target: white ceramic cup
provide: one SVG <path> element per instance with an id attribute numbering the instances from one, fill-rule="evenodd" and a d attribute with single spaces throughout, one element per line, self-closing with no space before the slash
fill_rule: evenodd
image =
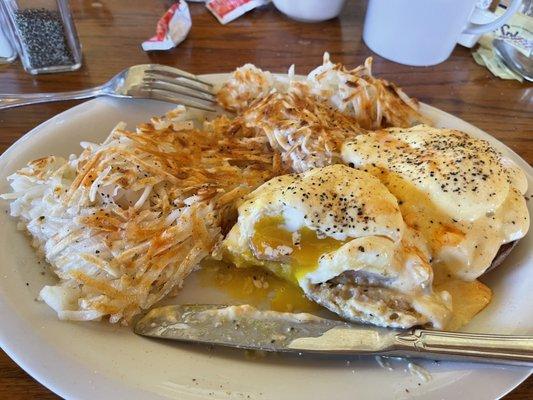
<path id="1" fill-rule="evenodd" d="M 470 20 L 478 0 L 369 0 L 364 26 L 363 37 L 364 41 L 370 49 L 384 58 L 403 64 L 415 66 L 426 66 L 438 64 L 446 60 L 450 55 L 462 34 L 481 34 L 498 28 L 518 10 L 522 0 L 512 0 L 505 14 L 489 23 L 483 24 L 472 24 Z"/>
<path id="2" fill-rule="evenodd" d="M 275 7 L 284 14 L 296 20 L 304 22 L 316 22 L 328 20 L 337 17 L 340 13 L 346 0 L 273 0 Z"/>

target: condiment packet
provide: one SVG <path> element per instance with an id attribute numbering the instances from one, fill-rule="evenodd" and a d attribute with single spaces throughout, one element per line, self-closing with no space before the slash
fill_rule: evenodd
<path id="1" fill-rule="evenodd" d="M 224 25 L 234 20 L 253 9 L 266 4 L 270 2 L 270 0 L 206 0 L 206 6 L 217 19 L 220 23 Z"/>
<path id="2" fill-rule="evenodd" d="M 507 67 L 500 58 L 496 56 L 493 52 L 492 48 L 490 49 L 480 47 L 478 50 L 472 53 L 474 60 L 480 65 L 485 67 L 494 75 L 502 79 L 514 79 L 523 82 L 523 78 Z"/>
<path id="3" fill-rule="evenodd" d="M 533 17 L 519 13 L 517 13 L 510 18 L 503 26 L 496 30 L 482 36 L 479 41 L 479 48 L 475 51 L 472 54 L 476 62 L 481 65 L 487 67 L 494 75 L 504 79 L 515 79 L 521 82 L 524 81 L 522 77 L 508 68 L 502 60 L 494 53 L 492 44 L 494 39 L 502 39 L 506 41 L 527 57 L 533 57 Z M 499 16 L 505 12 L 505 8 L 499 6 L 494 13 Z"/>
<path id="4" fill-rule="evenodd" d="M 178 0 L 175 4 L 170 7 L 157 23 L 156 31 L 156 35 L 141 44 L 144 51 L 161 50 L 168 50 L 175 47 L 186 38 L 191 28 L 192 24 L 191 18 L 188 6 L 186 2 L 182 0 Z"/>
<path id="5" fill-rule="evenodd" d="M 525 15 L 521 13 L 517 13 L 510 18 L 504 25 L 494 32 L 494 39 L 502 39 L 506 41 L 527 57 L 531 57 L 533 54 L 533 16 Z M 498 7 L 497 14 L 499 15 L 504 12 Z"/>

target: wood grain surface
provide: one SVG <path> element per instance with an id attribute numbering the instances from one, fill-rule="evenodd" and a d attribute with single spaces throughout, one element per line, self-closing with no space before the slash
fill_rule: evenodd
<path id="1" fill-rule="evenodd" d="M 193 26 L 188 38 L 176 48 L 167 52 L 144 53 L 139 44 L 154 34 L 156 22 L 172 2 L 161 0 L 99 0 L 70 0 L 83 49 L 83 66 L 78 72 L 33 76 L 25 73 L 18 62 L 7 66 L 0 65 L 0 93 L 46 92 L 81 89 L 100 84 L 130 65 L 152 62 L 176 66 L 194 73 L 228 72 L 247 62 L 275 72 L 284 72 L 294 62 L 298 73 L 306 73 L 321 62 L 323 51 L 329 51 L 334 61 L 340 61 L 350 66 L 357 66 L 368 56 L 374 56 L 374 74 L 399 84 L 408 94 L 470 122 L 501 140 L 531 164 L 533 160 L 533 85 L 498 79 L 474 62 L 468 49 L 458 47 L 447 61 L 434 67 L 418 68 L 395 64 L 375 55 L 366 47 L 361 38 L 365 7 L 365 1 L 348 1 L 340 19 L 314 24 L 293 21 L 280 14 L 270 5 L 249 13 L 226 26 L 221 26 L 202 4 L 190 4 Z M 78 103 L 70 101 L 24 107 L 0 112 L 0 153 L 34 127 Z M 57 399 L 55 395 L 35 381 L 2 352 L 0 356 L 0 399 Z M 533 398 L 533 378 L 529 379 L 507 396 L 507 400 L 524 400 Z"/>

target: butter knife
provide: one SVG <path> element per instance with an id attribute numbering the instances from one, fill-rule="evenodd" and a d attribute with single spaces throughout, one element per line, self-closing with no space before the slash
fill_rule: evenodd
<path id="1" fill-rule="evenodd" d="M 385 356 L 427 358 L 435 360 L 449 360 L 503 364 L 533 367 L 533 336 L 502 335 L 449 332 L 422 329 L 396 330 L 364 325 L 350 324 L 340 321 L 326 319 L 307 314 L 282 313 L 270 311 L 259 311 L 249 306 L 199 305 L 175 305 L 153 309 L 136 323 L 134 330 L 137 334 L 150 337 L 238 348 L 275 352 L 288 352 L 351 356 L 366 355 L 381 355 Z"/>

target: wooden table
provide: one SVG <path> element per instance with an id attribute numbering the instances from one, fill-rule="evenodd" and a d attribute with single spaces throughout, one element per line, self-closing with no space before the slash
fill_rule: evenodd
<path id="1" fill-rule="evenodd" d="M 362 41 L 361 36 L 365 2 L 349 1 L 340 19 L 316 24 L 306 24 L 293 21 L 279 14 L 271 5 L 252 12 L 226 26 L 220 25 L 202 4 L 190 4 L 193 26 L 188 38 L 175 49 L 167 52 L 145 53 L 140 46 L 142 41 L 153 35 L 156 22 L 172 2 L 164 1 L 129 0 L 121 2 L 108 0 L 71 0 L 84 55 L 83 66 L 79 71 L 71 73 L 34 76 L 26 74 L 18 63 L 0 67 L 0 93 L 45 92 L 82 89 L 102 83 L 124 68 L 131 65 L 152 62 L 176 66 L 196 74 L 231 71 L 247 61 L 274 72 L 284 72 L 294 62 L 297 66 L 297 72 L 306 73 L 321 62 L 323 51 L 329 51 L 333 59 L 355 67 L 372 54 Z M 399 84 L 410 95 L 459 117 L 490 133 L 508 145 L 530 163 L 533 159 L 533 85 L 501 80 L 474 62 L 468 49 L 457 48 L 449 60 L 435 67 L 419 68 L 398 65 L 374 55 L 374 74 Z M 78 103 L 71 101 L 32 106 L 0 112 L 0 152 L 4 150 L 25 133 L 42 122 Z M 56 399 L 55 395 L 36 382 L 5 355 L 0 353 L 0 399 Z M 533 397 L 533 379 L 531 378 L 505 398 L 510 400 L 529 399 Z"/>

